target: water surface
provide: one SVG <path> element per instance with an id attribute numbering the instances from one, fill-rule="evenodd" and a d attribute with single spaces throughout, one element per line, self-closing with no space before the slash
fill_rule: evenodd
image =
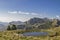
<path id="1" fill-rule="evenodd" d="M 49 34 L 46 32 L 27 32 L 22 34 L 24 35 L 22 36 L 47 36 Z"/>

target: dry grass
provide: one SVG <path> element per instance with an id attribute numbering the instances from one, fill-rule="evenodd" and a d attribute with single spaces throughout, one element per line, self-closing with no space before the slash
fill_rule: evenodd
<path id="1" fill-rule="evenodd" d="M 26 36 L 28 37 L 24 36 L 17 34 L 18 33 L 22 33 L 26 31 L 24 30 L 13 30 L 15 31 L 11 30 L 11 31 L 0 32 L 0 40 L 60 40 L 60 35 L 59 37 L 60 32 L 58 31 L 60 31 L 60 27 L 58 28 L 57 28 L 46 30 L 42 30 L 48 32 L 53 35 L 55 33 L 53 32 L 58 32 L 58 36 L 51 37 L 47 36 L 34 36 L 36 37 L 32 36 Z"/>

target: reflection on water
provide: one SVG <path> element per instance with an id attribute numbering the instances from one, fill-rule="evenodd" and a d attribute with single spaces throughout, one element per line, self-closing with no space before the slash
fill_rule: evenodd
<path id="1" fill-rule="evenodd" d="M 22 34 L 24 35 L 22 36 L 47 36 L 49 34 L 46 32 L 27 32 Z"/>

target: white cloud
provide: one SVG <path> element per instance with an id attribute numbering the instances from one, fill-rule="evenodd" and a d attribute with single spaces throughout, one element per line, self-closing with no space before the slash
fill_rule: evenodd
<path id="1" fill-rule="evenodd" d="M 16 21 L 20 21 L 24 22 L 30 19 L 27 17 L 23 18 L 25 17 L 18 17 L 20 18 L 14 17 L 9 17 L 11 16 L 7 17 L 0 16 L 0 21 L 3 22 L 7 22 Z"/>
<path id="2" fill-rule="evenodd" d="M 17 13 L 22 14 L 29 15 L 31 13 L 27 12 L 22 12 L 20 11 Z"/>
<path id="3" fill-rule="evenodd" d="M 8 11 L 8 13 L 13 14 L 17 14 L 19 12 L 15 11 Z"/>
<path id="4" fill-rule="evenodd" d="M 58 15 L 55 16 L 58 18 L 60 18 L 60 16 Z"/>
<path id="5" fill-rule="evenodd" d="M 31 13 L 31 15 L 39 15 L 36 13 Z"/>
<path id="6" fill-rule="evenodd" d="M 8 11 L 8 13 L 13 14 L 17 14 L 28 15 L 34 15 L 35 16 L 40 14 L 37 13 L 32 13 L 28 12 L 16 11 Z"/>
<path id="7" fill-rule="evenodd" d="M 0 21 L 5 22 L 13 21 L 12 20 L 12 18 L 8 17 L 0 17 Z"/>

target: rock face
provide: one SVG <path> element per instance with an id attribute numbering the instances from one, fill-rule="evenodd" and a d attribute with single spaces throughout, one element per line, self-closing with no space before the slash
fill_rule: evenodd
<path id="1" fill-rule="evenodd" d="M 13 21 L 8 24 L 11 24 L 18 25 L 25 24 L 23 22 L 19 21 Z"/>
<path id="2" fill-rule="evenodd" d="M 28 23 L 34 25 L 32 24 L 39 23 L 43 23 L 45 21 L 43 19 L 39 18 L 33 18 L 27 21 L 27 25 Z"/>
<path id="3" fill-rule="evenodd" d="M 0 30 L 6 30 L 8 25 L 10 25 L 10 26 L 14 24 L 15 26 L 16 24 L 17 29 L 29 29 L 27 30 L 36 28 L 43 29 L 50 28 L 52 23 L 58 24 L 55 26 L 59 26 L 60 24 L 60 20 L 55 19 L 57 20 L 55 22 L 52 18 L 52 20 L 47 18 L 31 18 L 31 19 L 25 22 L 17 21 L 13 21 L 8 23 L 4 22 L 0 22 Z"/>
<path id="4" fill-rule="evenodd" d="M 17 29 L 27 29 L 25 30 L 29 29 L 27 30 L 36 28 L 43 29 L 50 28 L 50 22 L 51 20 L 47 18 L 31 18 L 31 19 L 25 22 L 17 21 L 13 21 L 8 24 L 13 24 L 17 26 Z M 47 24 L 48 24 L 48 25 L 47 26 Z"/>
<path id="5" fill-rule="evenodd" d="M 17 25 L 17 29 L 24 29 L 25 27 L 25 25 Z"/>

